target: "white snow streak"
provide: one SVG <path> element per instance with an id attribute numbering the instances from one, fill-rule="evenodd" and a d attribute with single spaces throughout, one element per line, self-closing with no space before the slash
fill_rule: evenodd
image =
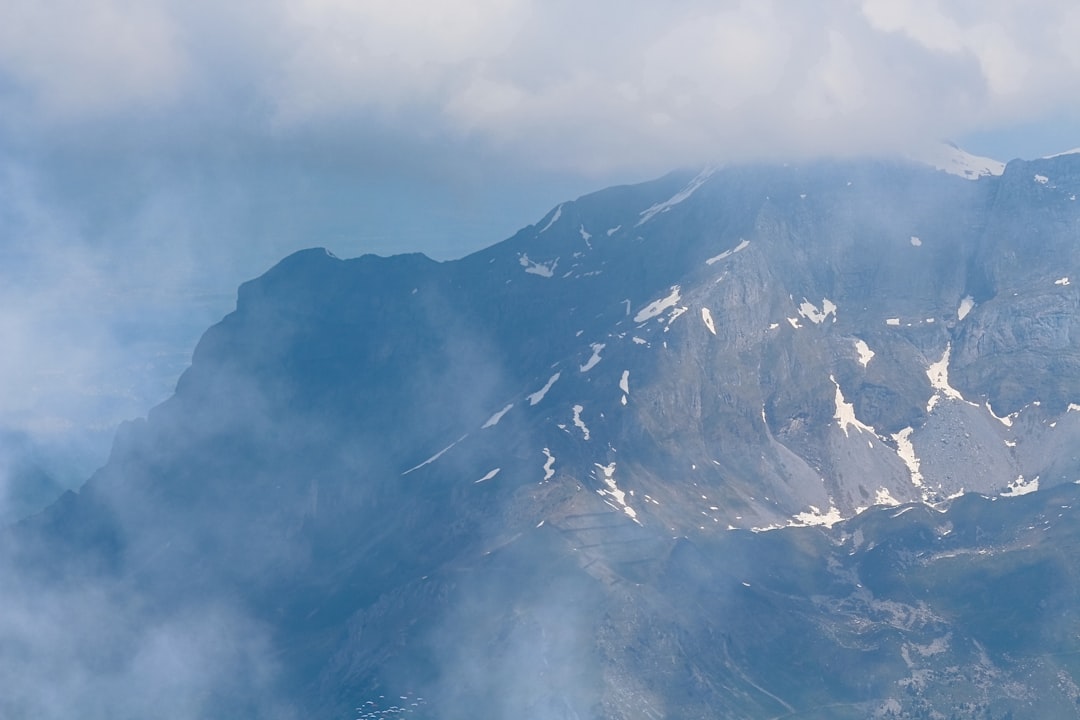
<path id="1" fill-rule="evenodd" d="M 581 430 L 583 435 L 584 440 L 588 441 L 590 438 L 590 432 L 589 430 L 581 418 L 581 413 L 584 408 L 580 405 L 574 405 L 572 409 L 573 411 L 573 424 Z"/>
<path id="2" fill-rule="evenodd" d="M 924 479 L 920 469 L 921 461 L 916 455 L 914 447 L 910 439 L 913 432 L 913 427 L 908 427 L 891 436 L 897 444 L 897 454 L 907 467 L 909 471 L 912 484 L 917 487 L 922 488 L 924 484 Z"/>
<path id="3" fill-rule="evenodd" d="M 594 462 L 595 467 L 600 470 L 603 476 L 602 479 L 608 490 L 597 490 L 598 494 L 612 498 L 620 506 L 624 513 L 640 525 L 636 511 L 626 503 L 626 493 L 619 488 L 614 478 L 616 463 L 613 462 L 606 466 Z"/>
<path id="4" fill-rule="evenodd" d="M 509 410 L 513 408 L 513 403 L 510 403 L 502 409 L 494 414 L 482 425 L 481 429 L 486 429 L 495 426 Z"/>
<path id="5" fill-rule="evenodd" d="M 1070 279 L 1067 277 L 1063 277 L 1054 281 L 1054 285 L 1065 286 L 1070 285 Z"/>
<path id="6" fill-rule="evenodd" d="M 528 398 L 530 406 L 534 406 L 540 402 L 554 384 L 561 377 L 561 372 L 558 372 L 553 375 L 541 389 L 529 395 Z"/>
<path id="7" fill-rule="evenodd" d="M 404 476 L 439 459 L 444 454 L 467 437 L 467 433 L 460 438 L 421 463 L 401 473 L 401 476 Z"/>
<path id="8" fill-rule="evenodd" d="M 830 379 L 833 383 L 835 387 L 835 412 L 834 417 L 838 422 L 846 437 L 849 437 L 849 427 L 853 427 L 860 432 L 867 432 L 873 435 L 875 433 L 874 429 L 858 420 L 855 414 L 853 404 L 846 402 L 845 398 L 839 385 L 834 376 L 830 374 Z"/>
<path id="9" fill-rule="evenodd" d="M 703 307 L 701 310 L 702 319 L 707 328 L 713 335 L 717 335 L 715 326 L 711 312 L 709 308 Z"/>
<path id="10" fill-rule="evenodd" d="M 543 468 L 545 474 L 543 480 L 546 481 L 550 480 L 554 475 L 554 468 L 555 458 L 551 453 L 549 448 L 543 448 L 543 452 L 546 458 Z"/>
<path id="11" fill-rule="evenodd" d="M 619 384 L 619 387 L 622 392 L 628 395 L 629 393 L 628 378 L 629 380 L 629 370 L 624 370 L 622 373 Z"/>
<path id="12" fill-rule="evenodd" d="M 986 409 L 991 415 L 993 417 L 1007 427 L 1011 427 L 1013 423 L 1013 419 L 1017 414 L 1001 417 L 996 415 L 992 408 L 989 400 L 987 400 L 985 404 Z"/>
<path id="13" fill-rule="evenodd" d="M 603 343 L 594 343 L 590 346 L 593 352 L 593 353 L 587 362 L 578 369 L 583 373 L 587 372 L 597 365 L 601 359 L 600 352 L 607 346 Z"/>
<path id="14" fill-rule="evenodd" d="M 490 471 L 481 478 L 473 482 L 477 484 L 493 479 L 500 471 L 502 469 L 497 467 Z"/>
<path id="15" fill-rule="evenodd" d="M 1076 148 L 1074 149 L 1045 156 L 1043 159 L 1051 159 L 1074 154 L 1080 154 L 1080 148 Z"/>
<path id="16" fill-rule="evenodd" d="M 635 323 L 641 323 L 658 316 L 667 309 L 675 306 L 680 301 L 680 285 L 673 285 L 669 295 L 654 301 L 644 307 L 635 315 L 633 319 Z"/>
<path id="17" fill-rule="evenodd" d="M 641 219 L 635 226 L 640 226 L 650 220 L 659 213 L 668 211 L 674 206 L 684 201 L 688 198 L 708 180 L 711 175 L 715 172 L 716 168 L 706 168 L 688 183 L 683 189 L 667 200 L 653 205 L 640 213 Z"/>
<path id="18" fill-rule="evenodd" d="M 948 368 L 951 351 L 951 342 L 946 348 L 942 357 L 939 361 L 930 365 L 927 369 L 926 374 L 933 388 L 937 391 L 928 404 L 927 412 L 931 411 L 939 395 L 952 399 L 964 401 L 962 395 L 948 383 Z"/>
<path id="19" fill-rule="evenodd" d="M 668 319 L 667 326 L 664 331 L 667 332 L 670 328 L 672 322 L 687 311 L 689 307 L 675 307 L 671 312 Z"/>
<path id="20" fill-rule="evenodd" d="M 550 220 L 545 226 L 539 233 L 546 232 L 554 223 L 558 221 L 561 216 L 563 206 L 561 203 L 556 209 L 554 214 Z"/>
<path id="21" fill-rule="evenodd" d="M 723 252 L 706 260 L 706 264 L 710 266 L 735 254 L 736 253 L 740 252 L 750 245 L 749 240 L 741 239 L 739 244 L 734 248 Z"/>

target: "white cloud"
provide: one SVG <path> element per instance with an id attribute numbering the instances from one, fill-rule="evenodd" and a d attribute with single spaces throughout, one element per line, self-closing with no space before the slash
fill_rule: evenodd
<path id="1" fill-rule="evenodd" d="M 0 11 L 0 110 L 31 125 L 39 115 L 65 117 L 74 123 L 109 115 L 160 124 L 210 122 L 240 128 L 250 136 L 330 132 L 357 144 L 377 133 L 459 144 L 469 140 L 525 162 L 572 170 L 657 170 L 706 156 L 726 158 L 888 148 L 1037 118 L 1053 112 L 1077 113 L 1080 93 L 1079 9 L 1065 1 L 948 3 L 932 0 L 836 0 L 812 4 L 788 1 L 712 3 L 696 0 L 668 4 L 502 0 L 392 2 L 388 0 L 308 0 L 220 4 L 155 0 L 134 4 L 111 0 L 10 1 Z"/>
<path id="2" fill-rule="evenodd" d="M 99 0 L 84 3 L 77 0 L 8 0 L 0 5 L 0 77 L 4 77 L 30 105 L 22 110 L 48 118 L 67 115 L 77 117 L 150 105 L 176 98 L 182 87 L 188 58 L 180 36 L 181 29 L 160 4 Z"/>

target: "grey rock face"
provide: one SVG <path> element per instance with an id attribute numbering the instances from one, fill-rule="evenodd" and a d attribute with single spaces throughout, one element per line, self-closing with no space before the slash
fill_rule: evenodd
<path id="1" fill-rule="evenodd" d="M 237 612 L 260 640 L 228 647 L 269 647 L 265 673 L 234 684 L 201 679 L 202 714 L 222 712 L 337 717 L 356 716 L 616 718 L 813 717 L 915 716 L 964 704 L 997 717 L 1033 701 L 1050 717 L 1074 701 L 1075 675 L 1045 658 L 1075 649 L 1052 628 L 1074 626 L 1075 560 L 1050 548 L 1076 543 L 1065 517 L 1080 476 L 1080 374 L 1077 314 L 1080 158 L 1009 164 L 1003 176 L 971 182 L 914 165 L 865 162 L 713 169 L 600 192 L 560 206 L 504 243 L 450 264 L 415 256 L 340 260 L 319 249 L 298 253 L 240 289 L 236 311 L 206 333 L 173 397 L 119 437 L 109 462 L 80 492 L 9 532 L 7 565 L 29 591 L 50 592 L 70 579 L 135 591 L 145 600 L 129 621 L 133 636 L 212 601 L 216 618 Z M 982 589 L 973 597 L 952 584 L 955 577 Z"/>

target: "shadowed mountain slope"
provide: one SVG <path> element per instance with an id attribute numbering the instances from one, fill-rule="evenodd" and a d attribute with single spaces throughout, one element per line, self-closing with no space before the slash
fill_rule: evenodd
<path id="1" fill-rule="evenodd" d="M 205 334 L 173 397 L 119 434 L 110 461 L 81 490 L 5 533 L 10 618 L 30 616 L 41 603 L 71 636 L 57 648 L 5 619 L 0 665 L 27 680 L 0 704 L 0 715 L 52 717 L 75 702 L 87 717 L 207 717 L 815 718 L 1068 716 L 1077 703 L 1075 484 L 1080 477 L 1080 252 L 1080 157 L 1009 163 L 1002 175 L 971 181 L 915 165 L 880 162 L 717 168 L 604 191 L 565 203 L 503 243 L 458 261 L 438 264 L 419 255 L 341 260 L 320 249 L 299 252 L 239 290 L 236 310 Z M 47 707 L 35 690 L 59 675 L 61 702 Z M 96 598 L 76 613 L 74 592 Z"/>

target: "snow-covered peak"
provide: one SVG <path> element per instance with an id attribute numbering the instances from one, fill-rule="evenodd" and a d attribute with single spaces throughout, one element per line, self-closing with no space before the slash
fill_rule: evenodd
<path id="1" fill-rule="evenodd" d="M 1003 174 L 1005 167 L 1005 163 L 990 158 L 974 155 L 963 150 L 951 143 L 941 143 L 913 155 L 913 159 L 947 173 L 974 180 L 987 176 L 997 176 Z"/>
<path id="2" fill-rule="evenodd" d="M 1069 155 L 1080 154 L 1080 147 L 1046 156 L 1042 159 L 1050 159 L 1057 158 L 1063 156 Z"/>

